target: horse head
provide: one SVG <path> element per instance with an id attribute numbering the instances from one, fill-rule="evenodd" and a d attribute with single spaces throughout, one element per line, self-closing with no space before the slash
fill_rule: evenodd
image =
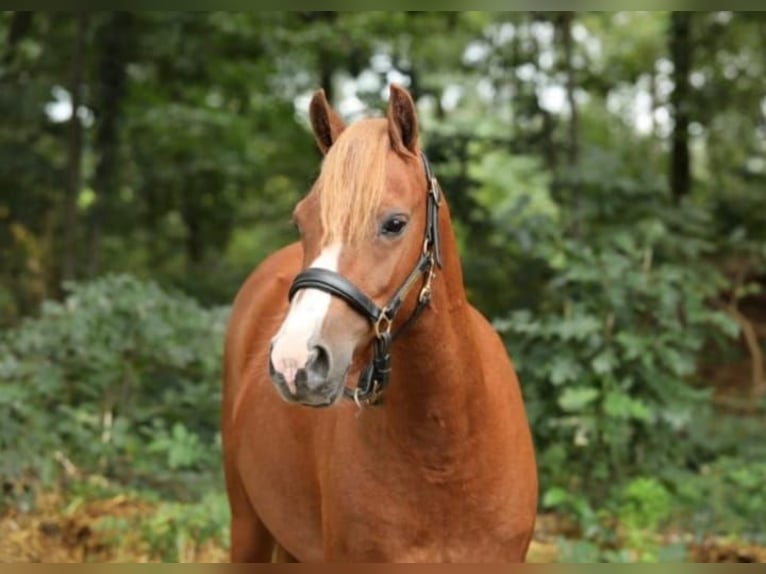
<path id="1" fill-rule="evenodd" d="M 310 119 L 317 145 L 324 155 L 321 171 L 310 191 L 295 208 L 292 216 L 299 230 L 303 256 L 303 268 L 290 289 L 291 304 L 282 323 L 271 342 L 269 370 L 272 381 L 285 400 L 311 406 L 335 405 L 345 394 L 372 396 L 385 386 L 389 369 L 388 348 L 396 331 L 426 306 L 439 256 L 438 233 L 438 188 L 418 144 L 418 125 L 414 103 L 407 91 L 392 85 L 386 118 L 364 119 L 347 127 L 319 90 L 310 104 Z M 346 377 L 361 355 L 368 357 L 372 347 L 374 357 L 353 393 L 346 388 Z"/>

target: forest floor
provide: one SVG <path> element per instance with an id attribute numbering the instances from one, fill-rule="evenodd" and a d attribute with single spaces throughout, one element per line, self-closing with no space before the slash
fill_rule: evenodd
<path id="1" fill-rule="evenodd" d="M 154 512 L 153 504 L 140 499 L 121 495 L 106 499 L 79 502 L 75 504 L 54 493 L 46 493 L 37 497 L 34 511 L 22 512 L 17 509 L 7 511 L 0 519 L 0 562 L 46 562 L 50 563 L 79 562 L 143 562 L 158 561 L 146 545 L 128 537 L 114 537 L 98 526 L 105 519 L 119 518 L 128 520 Z M 719 539 L 710 538 L 703 543 L 687 543 L 687 560 L 691 562 L 766 562 L 766 548 Z M 528 555 L 528 562 L 556 562 L 558 553 L 557 540 L 566 526 L 555 514 L 543 514 L 538 519 L 536 533 Z M 227 551 L 222 545 L 209 542 L 198 548 L 186 547 L 182 562 L 224 562 L 227 558 Z M 663 538 L 679 537 L 669 532 Z"/>
<path id="2" fill-rule="evenodd" d="M 155 504 L 134 496 L 120 495 L 109 498 L 89 500 L 70 500 L 58 493 L 49 492 L 37 495 L 33 510 L 25 512 L 15 507 L 8 510 L 0 517 L 0 562 L 45 562 L 60 563 L 83 562 L 144 562 L 157 561 L 156 555 L 145 543 L 130 536 L 114 536 L 101 526 L 105 520 L 125 520 L 131 522 L 135 519 L 152 514 L 155 510 Z M 186 548 L 186 555 L 182 556 L 183 562 L 221 562 L 227 559 L 227 550 L 210 542 L 199 548 Z"/>

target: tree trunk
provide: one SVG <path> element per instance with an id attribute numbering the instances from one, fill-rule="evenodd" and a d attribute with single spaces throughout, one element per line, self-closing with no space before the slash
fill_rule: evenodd
<path id="1" fill-rule="evenodd" d="M 334 71 L 324 50 L 320 50 L 320 60 L 319 67 L 320 65 L 319 76 L 320 86 L 324 91 L 329 102 L 333 102 L 334 94 L 333 79 Z"/>
<path id="2" fill-rule="evenodd" d="M 670 168 L 670 184 L 673 197 L 678 202 L 689 194 L 691 187 L 691 166 L 689 146 L 689 98 L 691 90 L 689 77 L 691 66 L 693 48 L 690 33 L 692 12 L 672 12 L 670 26 L 670 51 L 673 64 L 673 78 L 674 88 L 670 98 L 674 124 L 672 136 L 672 146 Z"/>
<path id="3" fill-rule="evenodd" d="M 522 60 L 522 45 L 521 32 L 522 24 L 525 24 L 523 14 L 519 18 L 511 21 L 514 26 L 514 33 L 511 46 L 510 62 L 507 67 L 510 73 L 511 94 L 509 100 L 511 116 L 511 143 L 515 139 L 520 137 L 522 131 L 520 126 L 522 95 L 523 84 L 517 74 L 517 70 Z"/>
<path id="4" fill-rule="evenodd" d="M 30 30 L 34 13 L 30 11 L 16 11 L 11 18 L 10 24 L 8 28 L 5 53 L 3 57 L 3 63 L 7 66 L 13 62 L 15 56 L 17 44 L 27 35 Z"/>
<path id="5" fill-rule="evenodd" d="M 748 405 L 754 410 L 756 410 L 760 401 L 766 394 L 766 378 L 764 366 L 764 360 L 758 335 L 752 322 L 737 308 L 736 303 L 731 303 L 724 310 L 737 322 L 740 327 L 743 339 L 751 361 L 751 376 L 750 395 L 751 401 Z"/>
<path id="6" fill-rule="evenodd" d="M 570 120 L 568 126 L 568 149 L 567 158 L 569 167 L 576 166 L 579 156 L 579 120 L 575 97 L 576 82 L 573 61 L 573 52 L 572 25 L 574 18 L 574 12 L 563 12 L 557 21 L 559 27 L 564 56 L 563 64 L 566 80 L 566 96 L 570 114 Z"/>
<path id="7" fill-rule="evenodd" d="M 195 273 L 204 258 L 205 248 L 204 226 L 205 210 L 200 202 L 201 201 L 204 177 L 198 176 L 199 187 L 193 185 L 182 192 L 182 199 L 181 214 L 186 230 L 185 244 L 187 273 L 191 274 Z"/>
<path id="8" fill-rule="evenodd" d="M 97 105 L 98 123 L 96 137 L 96 147 L 99 157 L 95 172 L 94 183 L 96 197 L 89 214 L 88 223 L 88 275 L 93 276 L 98 273 L 100 264 L 100 246 L 102 229 L 109 225 L 110 206 L 117 182 L 117 173 L 119 146 L 119 127 L 123 103 L 126 92 L 126 72 L 133 15 L 126 12 L 118 12 L 111 15 L 107 23 L 103 26 L 97 43 L 99 56 L 98 70 Z"/>
<path id="9" fill-rule="evenodd" d="M 571 233 L 575 238 L 582 235 L 582 190 L 576 170 L 579 160 L 580 149 L 579 140 L 579 121 L 578 110 L 575 97 L 576 82 L 573 58 L 574 54 L 574 44 L 572 36 L 572 26 L 575 16 L 574 12 L 563 12 L 558 15 L 555 22 L 562 48 L 563 56 L 560 67 L 564 74 L 567 105 L 569 109 L 569 118 L 567 134 L 567 173 L 566 180 L 571 194 L 570 201 L 572 215 L 571 220 Z"/>
<path id="10" fill-rule="evenodd" d="M 555 121 L 551 113 L 541 106 L 537 90 L 533 90 L 531 97 L 531 115 L 539 114 L 542 118 L 542 125 L 539 133 L 535 139 L 539 141 L 541 153 L 544 159 L 546 168 L 555 172 L 558 165 L 558 153 L 554 141 Z M 531 48 L 530 61 L 540 70 L 539 64 L 541 51 L 537 36 L 530 31 L 528 35 L 532 49 Z"/>
<path id="11" fill-rule="evenodd" d="M 319 81 L 320 86 L 324 91 L 328 101 L 332 103 L 334 98 L 334 93 L 333 78 L 335 70 L 335 64 L 332 51 L 322 43 L 317 47 L 317 61 Z M 338 13 L 331 11 L 325 11 L 323 12 L 307 12 L 303 14 L 303 20 L 311 24 L 314 23 L 322 22 L 331 27 L 337 21 Z"/>
<path id="12" fill-rule="evenodd" d="M 653 66 L 649 74 L 649 86 L 650 108 L 650 131 L 652 139 L 656 140 L 657 138 L 656 112 L 658 107 L 658 100 L 659 100 L 657 88 L 657 80 L 655 68 Z"/>
<path id="13" fill-rule="evenodd" d="M 68 175 L 61 222 L 61 280 L 70 280 L 76 277 L 77 271 L 77 234 L 78 228 L 77 203 L 82 184 L 83 128 L 79 115 L 79 110 L 82 104 L 82 93 L 85 64 L 86 38 L 88 27 L 88 14 L 80 11 L 76 16 L 76 33 L 70 71 L 70 91 L 72 109 L 69 128 L 68 159 Z"/>

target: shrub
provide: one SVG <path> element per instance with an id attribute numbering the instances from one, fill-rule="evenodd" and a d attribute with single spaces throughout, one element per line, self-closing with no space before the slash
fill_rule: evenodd
<path id="1" fill-rule="evenodd" d="M 85 283 L 68 283 L 64 301 L 46 301 L 38 316 L 5 333 L 0 342 L 0 474 L 13 478 L 29 472 L 50 479 L 61 465 L 71 473 L 96 472 L 122 481 L 171 488 L 178 494 L 177 478 L 187 476 L 189 487 L 200 480 L 199 470 L 218 468 L 217 442 L 221 359 L 226 309 L 206 310 L 187 297 L 126 275 L 111 275 Z"/>
<path id="2" fill-rule="evenodd" d="M 725 535 L 759 544 L 766 544 L 766 489 L 766 463 L 761 460 L 749 460 L 744 457 L 723 456 L 703 466 L 697 472 L 677 473 L 672 483 L 680 513 L 679 521 L 686 529 L 701 537 L 713 534 Z"/>
<path id="3" fill-rule="evenodd" d="M 693 461 L 698 444 L 687 439 L 696 420 L 708 406 L 708 393 L 691 385 L 703 344 L 715 335 L 735 335 L 737 327 L 722 313 L 711 307 L 710 300 L 723 283 L 719 275 L 701 263 L 705 242 L 655 221 L 648 221 L 623 230 L 586 240 L 562 239 L 559 246 L 548 246 L 549 260 L 555 275 L 548 285 L 544 305 L 534 313 L 522 309 L 495 323 L 506 339 L 523 383 L 529 413 L 539 449 L 543 484 L 567 486 L 599 497 L 610 484 L 640 474 L 656 474 L 667 464 Z"/>
<path id="4" fill-rule="evenodd" d="M 191 503 L 165 502 L 151 503 L 137 499 L 139 503 L 150 506 L 150 511 L 137 513 L 129 516 L 109 516 L 99 519 L 95 525 L 95 529 L 118 558 L 123 554 L 127 556 L 145 556 L 150 560 L 156 560 L 164 562 L 194 562 L 199 560 L 201 551 L 208 545 L 221 550 L 229 541 L 229 515 L 227 497 L 221 492 L 209 492 L 198 501 Z"/>

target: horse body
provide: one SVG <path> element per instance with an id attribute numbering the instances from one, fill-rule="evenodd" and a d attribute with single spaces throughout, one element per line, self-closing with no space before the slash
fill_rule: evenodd
<path id="1" fill-rule="evenodd" d="M 502 342 L 485 318 L 467 302 L 447 208 L 438 213 L 444 266 L 435 277 L 431 304 L 393 344 L 391 380 L 382 405 L 361 409 L 351 401 L 339 402 L 330 408 L 312 408 L 288 402 L 275 391 L 268 369 L 270 342 L 289 310 L 286 292 L 308 259 L 301 244 L 290 245 L 270 257 L 253 272 L 236 297 L 227 333 L 222 427 L 227 488 L 232 512 L 231 558 L 235 561 L 269 561 L 275 544 L 299 561 L 477 562 L 482 561 L 523 561 L 532 533 L 538 496 L 533 448 L 518 382 Z M 360 351 L 349 368 L 348 379 L 353 381 L 369 357 Z M 401 312 L 407 317 L 416 304 L 410 297 Z"/>

